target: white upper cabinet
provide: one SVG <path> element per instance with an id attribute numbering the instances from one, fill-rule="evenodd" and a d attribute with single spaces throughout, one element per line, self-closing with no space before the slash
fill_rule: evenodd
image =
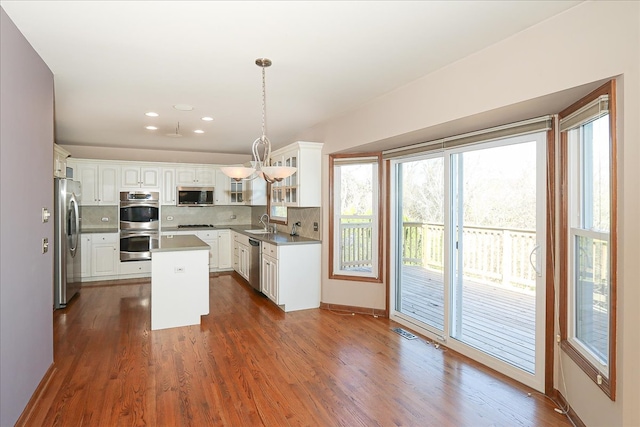
<path id="1" fill-rule="evenodd" d="M 271 189 L 271 206 L 275 205 L 295 207 L 319 207 L 321 202 L 321 175 L 322 143 L 310 142 L 296 142 L 273 152 L 271 157 L 273 166 L 281 166 L 296 167 L 297 171 L 292 175 L 279 182 L 272 184 Z"/>
<path id="2" fill-rule="evenodd" d="M 217 205 L 230 205 L 230 181 L 232 180 L 219 169 L 215 169 L 216 177 L 216 183 L 214 191 L 214 203 Z"/>
<path id="3" fill-rule="evenodd" d="M 160 168 L 156 167 L 143 167 L 127 164 L 121 166 L 121 187 L 123 190 L 150 189 L 158 190 L 160 187 Z"/>
<path id="4" fill-rule="evenodd" d="M 84 206 L 95 205 L 118 205 L 120 186 L 119 180 L 120 176 L 120 166 L 111 162 L 74 159 L 68 159 L 67 164 L 74 170 L 73 179 L 81 183 L 81 194 L 80 205 Z"/>
<path id="5" fill-rule="evenodd" d="M 175 172 L 175 168 L 164 168 L 164 166 L 161 170 L 162 185 L 160 194 L 161 200 L 161 204 L 166 205 L 176 205 L 176 195 Z"/>
<path id="6" fill-rule="evenodd" d="M 177 167 L 175 173 L 176 185 L 181 186 L 181 185 L 188 186 L 214 186 L 216 182 L 216 169 L 213 167 Z"/>
<path id="7" fill-rule="evenodd" d="M 54 143 L 54 174 L 53 172 L 54 177 L 65 178 L 66 176 L 67 157 L 69 157 L 70 153 L 61 147 Z"/>
<path id="8" fill-rule="evenodd" d="M 259 177 L 248 181 L 246 181 L 245 198 L 247 205 L 258 206 L 265 206 L 267 199 L 267 184 L 265 180 Z"/>

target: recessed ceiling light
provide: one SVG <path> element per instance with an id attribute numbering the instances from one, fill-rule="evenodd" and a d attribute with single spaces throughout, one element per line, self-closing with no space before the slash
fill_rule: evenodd
<path id="1" fill-rule="evenodd" d="M 206 121 L 213 121 L 213 118 L 208 116 L 204 116 L 206 117 L 202 117 L 201 120 Z"/>
<path id="2" fill-rule="evenodd" d="M 193 106 L 186 104 L 177 104 L 172 107 L 175 109 L 181 111 L 191 111 L 195 108 Z"/>
<path id="3" fill-rule="evenodd" d="M 150 130 L 157 130 L 158 128 L 154 126 L 146 126 L 145 129 Z"/>
<path id="4" fill-rule="evenodd" d="M 198 129 L 193 131 L 195 132 L 193 133 L 202 134 L 205 132 L 202 130 Z"/>
<path id="5" fill-rule="evenodd" d="M 146 112 L 145 115 L 149 117 L 158 117 L 159 115 L 158 113 L 154 112 L 149 111 L 151 112 Z"/>

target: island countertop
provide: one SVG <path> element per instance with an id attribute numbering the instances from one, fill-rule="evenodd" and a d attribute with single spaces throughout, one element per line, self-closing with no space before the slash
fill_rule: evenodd
<path id="1" fill-rule="evenodd" d="M 209 250 L 211 247 L 195 235 L 172 235 L 168 236 L 160 236 L 158 248 L 151 249 L 151 252 L 190 251 L 193 250 Z"/>

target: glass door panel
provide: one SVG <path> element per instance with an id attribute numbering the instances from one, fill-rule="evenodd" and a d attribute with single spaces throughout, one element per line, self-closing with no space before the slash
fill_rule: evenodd
<path id="1" fill-rule="evenodd" d="M 444 161 L 442 156 L 406 162 L 397 164 L 397 192 L 398 196 L 397 213 L 398 258 L 396 263 L 397 280 L 395 304 L 396 311 L 421 323 L 442 334 L 444 330 L 445 308 L 444 249 Z"/>
<path id="2" fill-rule="evenodd" d="M 539 227 L 537 155 L 538 147 L 537 140 L 466 151 L 451 155 L 451 189 L 452 205 L 450 234 L 452 255 L 451 316 L 450 337 L 531 374 L 536 373 L 536 293 L 539 274 L 542 270 L 540 264 Z"/>

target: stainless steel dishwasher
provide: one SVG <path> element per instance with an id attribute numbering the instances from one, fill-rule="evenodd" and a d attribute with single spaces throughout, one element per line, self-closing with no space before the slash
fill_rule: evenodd
<path id="1" fill-rule="evenodd" d="M 261 245 L 260 241 L 250 238 L 248 240 L 250 245 L 249 250 L 249 285 L 259 292 L 261 291 L 260 275 L 261 253 Z"/>

